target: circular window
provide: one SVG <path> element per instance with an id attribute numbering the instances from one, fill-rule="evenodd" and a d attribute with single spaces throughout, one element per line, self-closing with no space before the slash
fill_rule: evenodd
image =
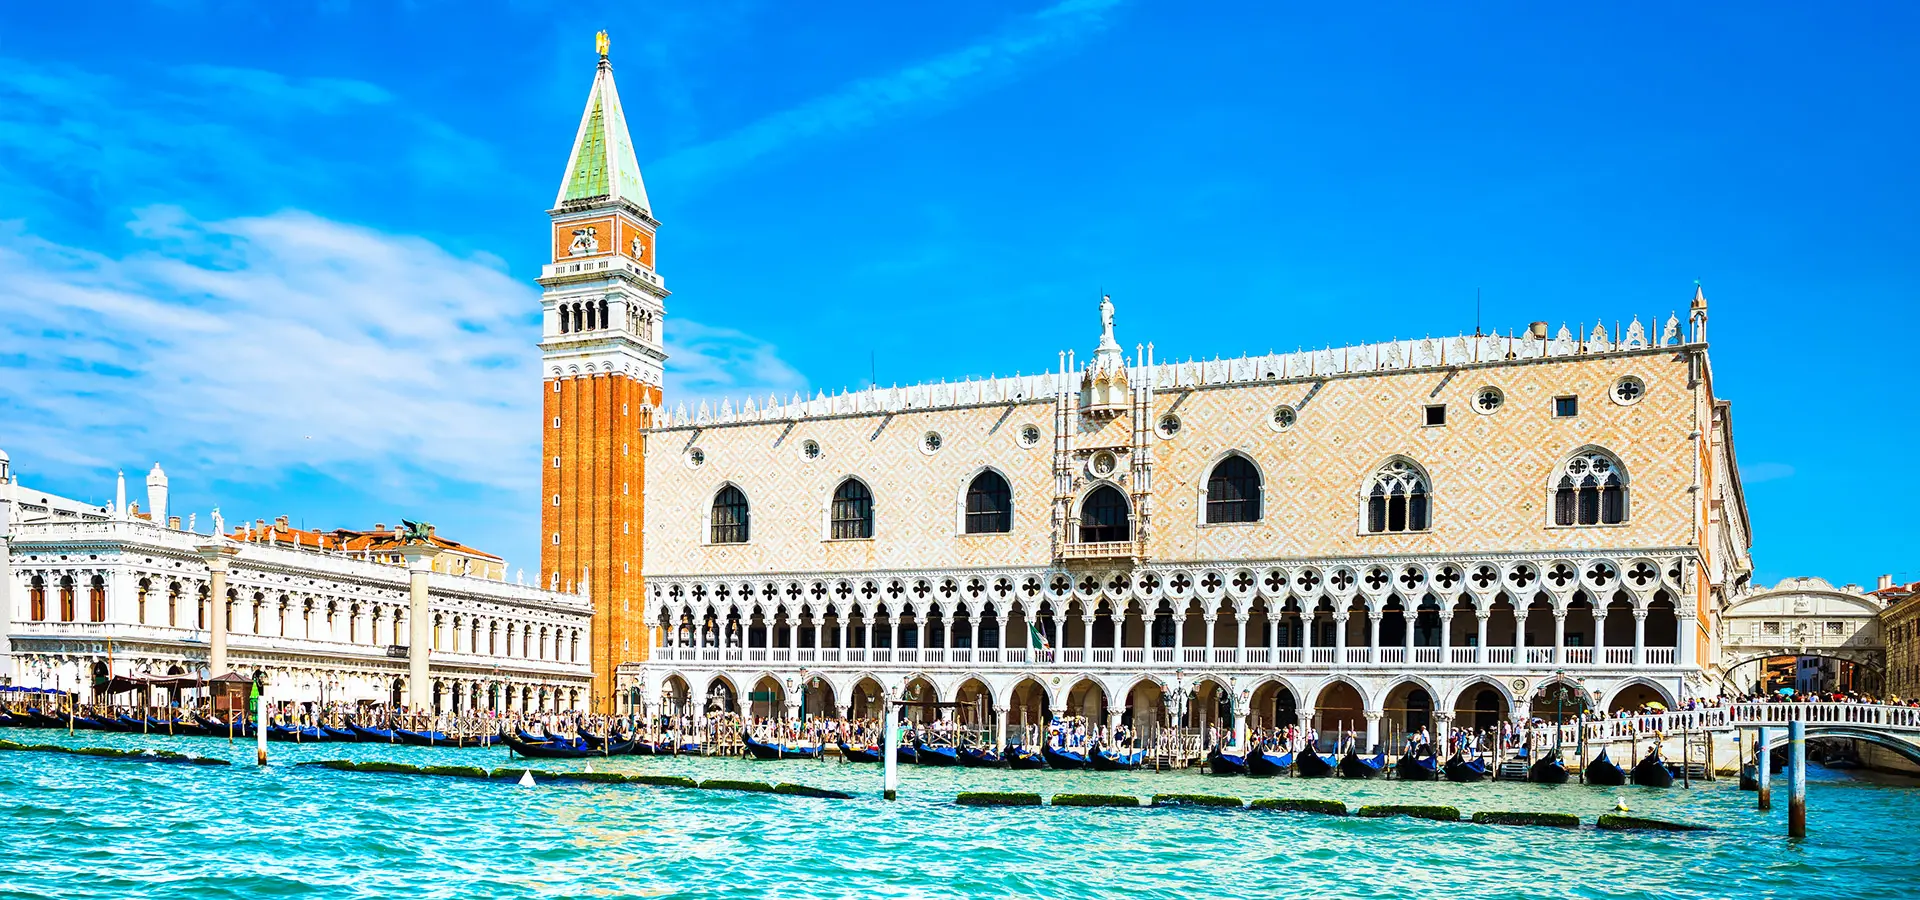
<path id="1" fill-rule="evenodd" d="M 923 451 L 930 454 L 938 451 L 942 445 L 942 437 L 937 431 L 929 431 L 923 436 L 922 443 L 922 447 Z"/>
<path id="2" fill-rule="evenodd" d="M 688 450 L 686 454 L 686 461 L 689 466 L 697 468 L 704 464 L 705 460 L 705 456 L 704 452 L 701 448 L 695 447 Z"/>
<path id="3" fill-rule="evenodd" d="M 1094 455 L 1091 460 L 1090 466 L 1092 471 L 1095 475 L 1103 477 L 1111 475 L 1117 467 L 1117 460 L 1112 453 L 1103 451 Z"/>
<path id="4" fill-rule="evenodd" d="M 1157 434 L 1164 439 L 1170 439 L 1180 432 L 1182 424 L 1179 418 L 1173 414 L 1167 414 L 1160 418 L 1156 427 Z"/>
<path id="5" fill-rule="evenodd" d="M 1036 425 L 1028 424 L 1020 429 L 1017 439 L 1020 446 L 1030 448 L 1037 446 L 1041 439 L 1040 429 Z"/>
<path id="6" fill-rule="evenodd" d="M 1476 412 L 1484 415 L 1493 413 L 1504 405 L 1504 394 L 1499 388 L 1488 386 L 1480 389 L 1474 396 L 1473 407 Z"/>
<path id="7" fill-rule="evenodd" d="M 1292 406 L 1283 404 L 1275 408 L 1270 415 L 1268 423 L 1271 428 L 1276 431 L 1284 431 L 1292 427 L 1297 421 L 1297 412 Z"/>
<path id="8" fill-rule="evenodd" d="M 1619 377 L 1614 384 L 1609 394 L 1615 402 L 1621 405 L 1632 405 L 1638 402 L 1646 392 L 1645 383 L 1639 378 L 1631 375 Z"/>
<path id="9" fill-rule="evenodd" d="M 810 460 L 819 458 L 821 455 L 821 449 L 819 444 L 813 440 L 807 440 L 802 443 L 802 448 L 803 457 Z"/>

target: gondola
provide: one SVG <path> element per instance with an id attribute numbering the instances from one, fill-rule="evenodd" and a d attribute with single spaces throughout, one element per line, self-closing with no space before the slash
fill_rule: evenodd
<path id="1" fill-rule="evenodd" d="M 1409 751 L 1396 761 L 1394 769 L 1396 776 L 1402 781 L 1436 781 L 1439 777 L 1438 762 L 1432 752 L 1431 746 Z M 1420 755 L 1420 750 L 1426 750 L 1426 755 Z"/>
<path id="2" fill-rule="evenodd" d="M 1217 747 L 1208 755 L 1208 763 L 1209 773 L 1218 776 L 1243 775 L 1247 773 L 1247 762 L 1244 756 L 1226 753 Z"/>
<path id="3" fill-rule="evenodd" d="M 632 747 L 631 755 L 640 756 L 646 756 L 663 755 L 658 744 L 641 738 L 635 738 L 631 743 Z"/>
<path id="4" fill-rule="evenodd" d="M 1534 783 L 1545 784 L 1565 784 L 1568 780 L 1569 774 L 1559 752 L 1555 750 L 1549 755 L 1542 756 L 1529 767 L 1527 780 Z"/>
<path id="5" fill-rule="evenodd" d="M 1338 765 L 1339 772 L 1342 777 L 1357 779 L 1369 779 L 1377 777 L 1386 767 L 1386 758 L 1383 752 L 1371 758 L 1362 757 L 1350 750 L 1341 759 Z"/>
<path id="6" fill-rule="evenodd" d="M 802 745 L 784 744 L 781 748 L 781 759 L 819 759 L 823 754 L 824 746 L 817 744 Z"/>
<path id="7" fill-rule="evenodd" d="M 684 755 L 699 756 L 704 755 L 704 750 L 701 744 L 697 741 L 684 741 L 678 745 L 675 752 L 679 755 Z"/>
<path id="8" fill-rule="evenodd" d="M 1041 753 L 1045 761 L 1050 768 L 1061 770 L 1071 770 L 1084 769 L 1087 765 L 1087 759 L 1085 755 L 1074 751 L 1055 748 L 1049 744 L 1042 746 Z"/>
<path id="9" fill-rule="evenodd" d="M 748 755 L 755 759 L 772 761 L 780 759 L 782 754 L 780 745 L 756 740 L 752 735 L 743 732 L 742 737 L 743 744 Z"/>
<path id="10" fill-rule="evenodd" d="M 1246 759 L 1247 767 L 1247 774 L 1257 777 L 1269 777 L 1285 775 L 1294 765 L 1295 757 L 1291 752 L 1276 754 L 1262 749 L 1248 755 Z"/>
<path id="11" fill-rule="evenodd" d="M 1134 750 L 1130 752 L 1121 750 L 1111 750 L 1103 746 L 1093 746 L 1087 760 L 1089 769 L 1100 771 L 1116 771 L 1137 769 L 1141 765 L 1144 755 L 1142 751 Z"/>
<path id="12" fill-rule="evenodd" d="M 1739 775 L 1739 788 L 1743 791 L 1759 791 L 1759 785 L 1757 766 L 1753 763 L 1746 763 L 1741 767 Z"/>
<path id="13" fill-rule="evenodd" d="M 578 759 L 609 755 L 600 750 L 591 749 L 582 744 L 547 742 L 527 742 L 515 736 L 508 736 L 503 739 L 511 749 L 520 756 L 531 758 Z"/>
<path id="14" fill-rule="evenodd" d="M 1673 772 L 1660 756 L 1658 750 L 1652 750 L 1631 769 L 1630 778 L 1634 785 L 1665 788 L 1672 785 L 1674 778 Z"/>
<path id="15" fill-rule="evenodd" d="M 1600 754 L 1587 764 L 1584 775 L 1586 782 L 1591 785 L 1611 787 L 1625 785 L 1628 780 L 1628 773 L 1610 760 L 1607 751 L 1603 749 Z"/>
<path id="16" fill-rule="evenodd" d="M 843 740 L 838 743 L 843 761 L 854 763 L 877 763 L 882 761 L 882 750 L 872 747 L 852 747 Z"/>
<path id="17" fill-rule="evenodd" d="M 342 742 L 351 742 L 359 740 L 357 734 L 349 728 L 337 728 L 321 724 L 320 730 L 324 733 L 328 740 Z"/>
<path id="18" fill-rule="evenodd" d="M 395 743 L 397 739 L 391 730 L 364 726 L 351 722 L 348 729 L 355 735 L 357 740 L 361 742 L 377 743 Z"/>
<path id="19" fill-rule="evenodd" d="M 133 733 L 138 733 L 144 731 L 142 720 L 122 714 L 116 714 L 110 718 L 106 717 L 96 717 L 96 721 L 107 723 L 106 730 L 112 730 Z M 76 726 L 80 718 L 77 713 L 75 718 Z"/>
<path id="20" fill-rule="evenodd" d="M 1019 745 L 1008 745 L 1001 754 L 1010 768 L 1017 770 L 1038 770 L 1044 768 L 1046 763 L 1044 756 L 1038 751 Z"/>
<path id="21" fill-rule="evenodd" d="M 76 713 L 71 716 L 71 726 L 77 730 L 116 731 L 124 730 L 116 721 L 81 713 Z M 67 727 L 68 722 L 63 722 L 59 727 Z"/>
<path id="22" fill-rule="evenodd" d="M 953 746 L 931 745 L 922 742 L 916 742 L 916 760 L 918 764 L 937 767 L 952 767 L 959 766 L 960 762 L 957 750 Z"/>
<path id="23" fill-rule="evenodd" d="M 212 733 L 196 717 L 189 715 L 184 715 L 172 723 L 172 733 L 177 735 L 196 736 L 208 736 Z"/>
<path id="24" fill-rule="evenodd" d="M 959 751 L 960 760 L 963 766 L 971 768 L 993 768 L 1000 767 L 1004 762 L 1000 754 L 990 747 L 967 747 Z"/>
<path id="25" fill-rule="evenodd" d="M 1478 758 L 1467 758 L 1457 752 L 1444 765 L 1444 773 L 1448 781 L 1459 783 L 1469 783 L 1482 781 L 1486 779 L 1488 772 L 1485 762 Z"/>
<path id="26" fill-rule="evenodd" d="M 326 735 L 317 728 L 302 726 L 292 726 L 268 725 L 268 740 L 273 741 L 304 743 L 323 743 L 327 741 Z"/>
<path id="27" fill-rule="evenodd" d="M 1310 747 L 1306 751 L 1295 755 L 1295 771 L 1298 776 L 1308 778 L 1323 778 L 1332 776 L 1337 771 L 1337 761 L 1332 756 L 1323 756 Z"/>
<path id="28" fill-rule="evenodd" d="M 243 718 L 237 719 L 230 726 L 229 723 L 209 714 L 196 715 L 200 727 L 206 735 L 216 737 L 248 738 L 253 736 L 252 724 Z"/>
<path id="29" fill-rule="evenodd" d="M 918 753 L 915 747 L 909 743 L 901 743 L 896 748 L 895 754 L 896 762 L 900 764 L 914 764 L 918 762 Z"/>

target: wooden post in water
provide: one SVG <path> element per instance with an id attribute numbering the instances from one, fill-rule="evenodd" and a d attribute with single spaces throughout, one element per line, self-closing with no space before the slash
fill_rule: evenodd
<path id="1" fill-rule="evenodd" d="M 898 779 L 898 758 L 899 737 L 894 704 L 890 695 L 883 700 L 882 713 L 883 738 L 882 742 L 883 766 L 883 798 L 890 801 L 897 799 Z"/>
<path id="2" fill-rule="evenodd" d="M 1691 788 L 1691 753 L 1690 732 L 1683 723 L 1681 732 L 1683 763 L 1683 787 Z"/>
<path id="3" fill-rule="evenodd" d="M 267 737 L 268 733 L 267 718 L 267 698 L 263 685 L 256 701 L 256 711 L 257 765 L 264 767 L 267 763 Z M 244 707 L 236 714 L 244 716 Z"/>
<path id="4" fill-rule="evenodd" d="M 1789 837 L 1797 839 L 1806 837 L 1806 773 L 1805 768 L 1806 746 L 1804 721 L 1796 719 L 1789 723 L 1788 737 L 1789 749 Z"/>
<path id="5" fill-rule="evenodd" d="M 1771 729 L 1763 725 L 1758 728 L 1758 735 L 1754 757 L 1756 762 L 1756 777 L 1758 788 L 1757 810 L 1764 811 L 1771 811 L 1771 753 L 1769 747 L 1771 735 Z"/>

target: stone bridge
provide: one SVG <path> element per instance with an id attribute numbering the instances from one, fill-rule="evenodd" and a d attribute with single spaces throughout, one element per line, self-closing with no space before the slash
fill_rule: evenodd
<path id="1" fill-rule="evenodd" d="M 1768 749 L 1786 744 L 1788 723 L 1796 720 L 1805 723 L 1807 737 L 1849 738 L 1883 747 L 1920 767 L 1920 707 L 1858 703 L 1763 702 L 1733 704 L 1729 706 L 1604 719 L 1565 728 L 1562 739 L 1570 742 L 1582 736 L 1588 744 L 1607 744 L 1659 735 L 1670 736 L 1686 733 L 1732 734 L 1770 728 Z M 1574 732 L 1575 727 L 1584 729 L 1584 735 Z"/>

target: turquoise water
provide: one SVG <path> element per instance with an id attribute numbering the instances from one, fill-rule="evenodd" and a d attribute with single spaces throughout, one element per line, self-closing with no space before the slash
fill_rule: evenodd
<path id="1" fill-rule="evenodd" d="M 308 896 L 343 897 L 873 897 L 1021 896 L 1050 898 L 1329 897 L 1888 897 L 1903 892 L 1920 828 L 1920 790 L 1818 770 L 1808 798 L 1812 836 L 1799 844 L 1785 840 L 1784 789 L 1770 815 L 1753 811 L 1753 797 L 1727 781 L 1666 790 L 1491 783 L 1471 785 L 1211 777 L 1199 774 L 1010 772 L 903 767 L 900 801 L 878 800 L 879 768 L 827 762 L 620 758 L 593 762 L 595 769 L 795 782 L 858 792 L 861 800 L 839 801 L 617 785 L 537 786 L 295 768 L 293 762 L 337 758 L 505 766 L 505 750 L 444 750 L 359 744 L 270 747 L 274 766 L 253 767 L 253 744 L 215 739 L 0 729 L 0 738 L 30 743 L 163 748 L 233 759 L 233 768 L 123 762 L 38 753 L 0 753 L 0 802 L 6 829 L 0 857 L 0 897 L 125 898 Z M 1628 834 L 1194 809 L 960 808 L 950 802 L 960 789 L 1107 793 L 1204 792 L 1256 797 L 1329 797 L 1348 803 L 1440 803 L 1475 810 L 1566 811 L 1591 821 L 1623 797 L 1635 814 L 1715 825 L 1700 834 Z M 576 761 L 536 761 L 541 769 L 580 769 Z"/>

